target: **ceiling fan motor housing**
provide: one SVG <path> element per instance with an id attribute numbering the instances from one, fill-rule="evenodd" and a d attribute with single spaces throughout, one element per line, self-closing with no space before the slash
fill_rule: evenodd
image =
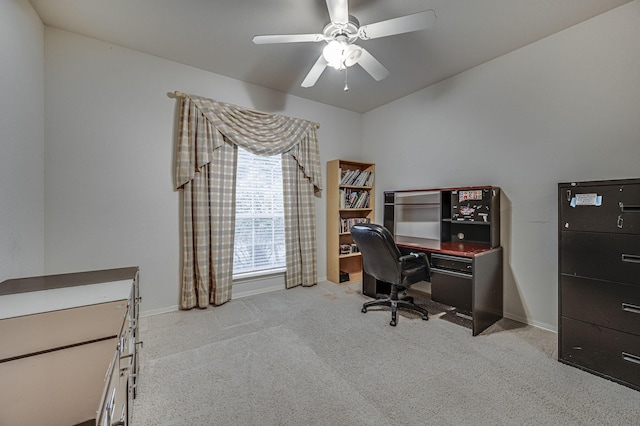
<path id="1" fill-rule="evenodd" d="M 323 34 L 328 42 L 332 39 L 337 39 L 337 37 L 342 36 L 346 37 L 347 44 L 353 44 L 358 38 L 359 21 L 353 16 L 349 15 L 349 22 L 346 24 L 340 24 L 331 22 L 325 26 L 323 30 Z"/>

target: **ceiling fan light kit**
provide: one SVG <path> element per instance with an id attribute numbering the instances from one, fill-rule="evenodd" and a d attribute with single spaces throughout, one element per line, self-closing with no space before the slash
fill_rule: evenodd
<path id="1" fill-rule="evenodd" d="M 334 39 L 329 42 L 323 50 L 323 57 L 327 62 L 327 64 L 337 70 L 342 70 L 346 68 L 355 65 L 359 60 L 362 55 L 362 48 L 353 44 L 348 44 L 344 41 L 339 39 Z"/>
<path id="2" fill-rule="evenodd" d="M 353 65 L 358 64 L 377 81 L 384 79 L 388 74 L 388 70 L 364 48 L 355 44 L 358 39 L 367 40 L 426 29 L 435 22 L 436 16 L 433 10 L 428 10 L 371 24 L 360 26 L 358 20 L 348 14 L 348 2 L 344 0 L 326 0 L 331 22 L 324 27 L 322 34 L 263 35 L 253 37 L 254 44 L 288 43 L 299 42 L 319 42 L 324 40 L 327 44 L 319 57 L 301 84 L 302 87 L 312 87 L 328 65 L 337 70 L 345 70 Z"/>

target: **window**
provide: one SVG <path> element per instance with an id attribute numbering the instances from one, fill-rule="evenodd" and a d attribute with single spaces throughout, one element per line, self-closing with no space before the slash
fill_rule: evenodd
<path id="1" fill-rule="evenodd" d="M 236 214 L 234 260 L 233 268 L 235 275 L 281 268 L 286 267 L 285 256 L 284 213 L 283 205 L 281 160 L 280 156 L 266 157 L 252 154 L 238 147 L 238 158 L 236 192 Z"/>

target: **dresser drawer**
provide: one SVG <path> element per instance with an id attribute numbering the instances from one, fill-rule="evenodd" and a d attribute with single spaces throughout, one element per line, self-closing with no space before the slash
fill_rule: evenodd
<path id="1" fill-rule="evenodd" d="M 610 185 L 572 186 L 559 187 L 561 218 L 561 229 L 571 231 L 609 232 L 616 233 L 640 234 L 640 184 L 619 184 Z"/>
<path id="2" fill-rule="evenodd" d="M 565 275 L 572 275 L 632 284 L 640 285 L 640 236 L 634 235 L 593 233 L 585 232 L 562 232 L 561 239 L 561 273 Z"/>
<path id="3" fill-rule="evenodd" d="M 568 317 L 630 333 L 640 335 L 640 286 L 569 276 L 561 276 L 561 303 L 562 315 Z"/>
<path id="4" fill-rule="evenodd" d="M 560 353 L 560 359 L 604 376 L 618 380 L 636 388 L 640 388 L 640 337 L 634 335 L 563 317 L 561 321 L 561 331 L 562 335 Z"/>
<path id="5" fill-rule="evenodd" d="M 64 426 L 73 425 L 95 418 L 97 406 L 100 400 L 103 382 L 117 339 L 110 339 L 13 360 L 0 363 L 0 425 L 5 426 L 27 425 L 32 426 Z"/>
<path id="6" fill-rule="evenodd" d="M 111 426 L 117 424 L 125 426 L 129 424 L 129 413 L 130 409 L 128 395 L 128 374 L 121 374 L 119 367 L 120 358 L 117 350 L 115 352 L 105 378 L 102 396 L 97 412 L 96 426 Z"/>
<path id="7" fill-rule="evenodd" d="M 4 341 L 12 343 L 5 345 L 0 345 L 0 360 L 16 357 L 108 337 L 115 337 L 120 329 L 127 307 L 127 300 L 112 302 L 17 317 L 0 320 L 0 334 Z"/>

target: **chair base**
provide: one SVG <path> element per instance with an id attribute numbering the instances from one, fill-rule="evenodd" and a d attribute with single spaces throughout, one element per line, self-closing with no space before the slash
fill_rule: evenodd
<path id="1" fill-rule="evenodd" d="M 397 326 L 397 310 L 401 309 L 418 312 L 422 314 L 422 320 L 428 320 L 428 314 L 427 310 L 415 304 L 412 296 L 397 297 L 397 290 L 393 291 L 395 286 L 392 286 L 392 292 L 388 297 L 367 302 L 363 304 L 362 310 L 363 314 L 367 312 L 367 308 L 374 306 L 389 306 L 391 309 L 392 318 L 390 322 L 391 326 Z"/>

